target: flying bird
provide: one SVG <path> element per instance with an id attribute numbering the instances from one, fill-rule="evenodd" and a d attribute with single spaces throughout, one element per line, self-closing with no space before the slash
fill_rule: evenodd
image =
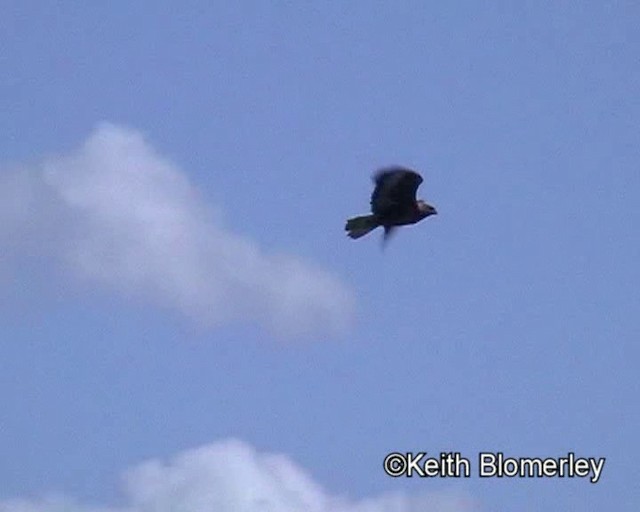
<path id="1" fill-rule="evenodd" d="M 437 214 L 436 209 L 422 200 L 416 199 L 417 189 L 424 180 L 417 172 L 408 168 L 397 166 L 380 169 L 374 174 L 373 179 L 375 185 L 371 198 L 371 214 L 359 216 L 348 219 L 345 228 L 349 237 L 353 239 L 358 239 L 380 226 L 384 228 L 383 242 L 386 242 L 395 228 L 401 226 L 414 224 L 431 215 Z"/>

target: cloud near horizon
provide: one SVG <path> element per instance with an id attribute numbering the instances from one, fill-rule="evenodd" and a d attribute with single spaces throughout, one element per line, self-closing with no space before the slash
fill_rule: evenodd
<path id="1" fill-rule="evenodd" d="M 138 131 L 102 122 L 80 148 L 68 154 L 45 159 L 40 165 L 5 173 L 1 179 L 0 236 L 22 252 L 36 250 L 46 259 L 53 256 L 70 275 L 131 296 L 135 296 L 178 311 L 198 323 L 210 326 L 241 321 L 262 325 L 278 336 L 293 338 L 311 335 L 332 335 L 344 333 L 352 321 L 355 300 L 351 291 L 331 273 L 289 255 L 267 254 L 253 241 L 231 231 L 223 225 L 215 209 L 208 205 L 178 167 L 156 152 Z"/>
<path id="2" fill-rule="evenodd" d="M 473 502 L 466 496 L 450 492 L 425 493 L 416 495 L 396 493 L 355 501 L 329 494 L 308 476 L 306 472 L 284 455 L 258 452 L 251 446 L 234 438 L 178 453 L 168 463 L 154 458 L 124 472 L 122 480 L 125 493 L 125 504 L 121 509 L 105 505 L 95 506 L 83 505 L 69 498 L 59 496 L 37 500 L 12 499 L 0 503 L 0 512 L 267 512 L 470 512 L 476 509 Z"/>

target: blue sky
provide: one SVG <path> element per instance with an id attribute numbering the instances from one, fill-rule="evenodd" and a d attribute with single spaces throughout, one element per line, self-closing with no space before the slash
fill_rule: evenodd
<path id="1" fill-rule="evenodd" d="M 0 200 L 0 319 L 4 330 L 0 347 L 0 512 L 71 510 L 83 511 L 237 510 L 381 512 L 419 510 L 634 510 L 639 500 L 638 396 L 640 164 L 640 9 L 632 2 L 448 2 L 115 2 L 91 4 L 7 1 L 0 4 Z M 600 483 L 583 480 L 391 479 L 381 471 L 385 453 L 397 451 L 458 451 L 473 459 L 479 451 L 502 451 L 518 457 L 579 455 L 608 458 Z M 426 178 L 419 195 L 438 208 L 439 215 L 400 232 L 382 253 L 378 232 L 354 243 L 343 235 L 345 218 L 367 211 L 373 169 L 392 162 L 416 167 Z"/>

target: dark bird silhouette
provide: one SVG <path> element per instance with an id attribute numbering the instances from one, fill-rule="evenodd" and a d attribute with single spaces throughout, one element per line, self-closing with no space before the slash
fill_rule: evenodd
<path id="1" fill-rule="evenodd" d="M 381 169 L 374 174 L 373 179 L 375 187 L 371 197 L 371 214 L 355 217 L 348 219 L 345 228 L 349 237 L 353 239 L 358 239 L 381 225 L 384 229 L 383 243 L 387 240 L 396 227 L 414 224 L 431 215 L 437 214 L 436 209 L 422 200 L 416 199 L 417 189 L 424 180 L 417 172 L 410 169 L 398 166 Z"/>

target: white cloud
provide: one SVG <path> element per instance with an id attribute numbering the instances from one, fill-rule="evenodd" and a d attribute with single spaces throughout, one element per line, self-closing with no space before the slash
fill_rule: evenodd
<path id="1" fill-rule="evenodd" d="M 0 512 L 468 512 L 476 509 L 467 497 L 451 493 L 433 493 L 418 495 L 399 494 L 387 495 L 356 501 L 330 495 L 286 456 L 260 453 L 250 446 L 238 440 L 229 440 L 180 453 L 167 463 L 159 460 L 150 460 L 125 472 L 124 479 L 126 505 L 122 508 L 111 508 L 107 506 L 84 506 L 61 496 L 40 501 L 18 500 L 0 502 Z"/>
<path id="2" fill-rule="evenodd" d="M 351 320 L 355 301 L 349 289 L 329 273 L 290 256 L 266 254 L 251 240 L 232 232 L 224 226 L 213 208 L 207 205 L 180 169 L 155 151 L 139 132 L 109 124 L 101 124 L 81 147 L 70 154 L 46 159 L 41 165 L 5 174 L 0 184 L 3 192 L 0 198 L 0 236 L 18 248 L 41 248 L 63 261 L 65 269 L 73 275 L 129 295 L 146 298 L 163 306 L 176 309 L 196 321 L 211 325 L 235 321 L 259 322 L 280 336 L 329 335 L 344 332 Z"/>

